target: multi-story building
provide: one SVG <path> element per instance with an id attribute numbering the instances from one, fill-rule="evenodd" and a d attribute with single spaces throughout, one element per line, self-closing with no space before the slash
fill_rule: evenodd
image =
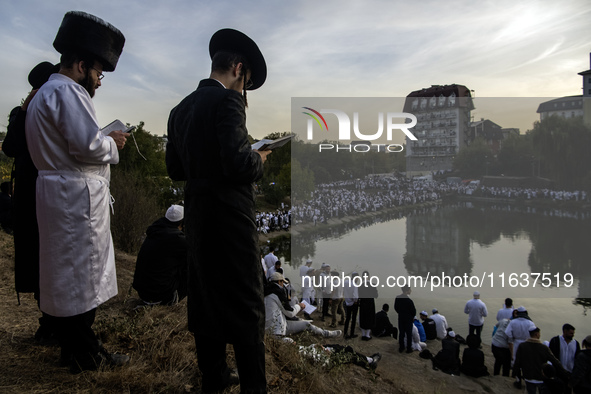
<path id="1" fill-rule="evenodd" d="M 412 131 L 417 140 L 406 139 L 406 170 L 407 176 L 417 176 L 452 170 L 453 160 L 460 149 L 469 144 L 471 140 L 470 133 L 470 111 L 474 108 L 470 91 L 466 86 L 453 84 L 451 85 L 432 85 L 431 87 L 411 92 L 406 98 L 403 112 L 412 113 L 417 117 L 417 124 Z"/>
<path id="2" fill-rule="evenodd" d="M 555 115 L 565 118 L 569 118 L 583 116 L 586 124 L 591 125 L 591 69 L 579 73 L 577 74 L 582 76 L 583 81 L 582 85 L 583 95 L 568 96 L 559 98 L 544 102 L 540 104 L 537 111 L 540 115 L 540 120 L 543 120 L 550 116 Z M 591 53 L 590 55 L 590 64 L 591 62 Z"/>

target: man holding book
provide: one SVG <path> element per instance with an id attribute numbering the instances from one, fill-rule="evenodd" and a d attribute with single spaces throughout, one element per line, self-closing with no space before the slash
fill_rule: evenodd
<path id="1" fill-rule="evenodd" d="M 241 32 L 231 29 L 223 29 L 212 35 L 209 48 L 212 64 L 210 78 L 201 81 L 197 89 L 171 111 L 168 124 L 168 141 L 166 153 L 167 170 L 172 180 L 185 180 L 185 227 L 188 246 L 189 274 L 188 305 L 189 329 L 194 333 L 199 368 L 202 374 L 202 390 L 206 392 L 221 391 L 231 383 L 231 373 L 226 363 L 226 343 L 233 344 L 242 392 L 266 392 L 264 335 L 265 313 L 263 294 L 263 277 L 255 218 L 254 182 L 262 177 L 264 160 L 270 151 L 255 151 L 249 143 L 245 122 L 246 90 L 253 90 L 261 86 L 266 78 L 266 64 L 262 54 L 255 42 Z M 221 250 L 224 254 L 225 270 L 212 262 L 219 261 Z"/>

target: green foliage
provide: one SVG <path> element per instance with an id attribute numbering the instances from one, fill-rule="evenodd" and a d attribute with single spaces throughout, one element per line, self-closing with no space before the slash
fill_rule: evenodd
<path id="1" fill-rule="evenodd" d="M 490 173 L 489 168 L 493 163 L 493 155 L 491 150 L 482 138 L 476 138 L 469 146 L 462 148 L 455 158 L 453 163 L 454 169 L 460 172 L 461 176 L 469 178 L 476 178 Z"/>
<path id="2" fill-rule="evenodd" d="M 405 170 L 405 151 L 397 153 L 384 151 L 384 146 L 381 146 L 379 152 L 372 150 L 368 152 L 353 152 L 343 149 L 343 144 L 340 143 L 341 148 L 337 151 L 336 149 L 327 149 L 320 152 L 318 144 L 311 144 L 305 143 L 299 140 L 292 141 L 292 148 L 293 158 L 297 159 L 300 163 L 301 167 L 313 171 L 314 180 L 318 184 L 354 178 L 360 178 L 369 174 L 388 173 Z M 321 142 L 323 144 L 339 145 L 338 141 L 330 141 L 326 140 Z"/>
<path id="3" fill-rule="evenodd" d="M 310 198 L 311 194 L 314 190 L 315 181 L 314 177 L 314 173 L 308 168 L 302 168 L 300 162 L 296 159 L 292 159 L 291 171 L 293 188 L 292 189 L 292 201 L 296 199 L 299 200 L 305 200 Z"/>
<path id="4" fill-rule="evenodd" d="M 536 150 L 541 156 L 542 167 L 541 172 L 542 176 L 555 179 L 560 187 L 566 188 L 581 187 L 591 175 L 591 157 L 588 153 L 588 148 L 591 144 L 591 129 L 583 123 L 583 117 L 565 118 L 557 116 L 551 116 L 539 122 L 535 122 L 533 129 L 530 133 Z"/>
<path id="5" fill-rule="evenodd" d="M 0 182 L 10 181 L 14 159 L 10 158 L 3 153 L 5 152 L 0 152 Z"/>
<path id="6" fill-rule="evenodd" d="M 114 242 L 118 248 L 130 253 L 136 253 L 141 245 L 143 235 L 147 227 L 156 219 L 162 216 L 168 206 L 173 203 L 177 203 L 183 198 L 179 191 L 180 183 L 173 183 L 167 175 L 165 160 L 165 147 L 162 138 L 152 135 L 144 129 L 144 122 L 140 122 L 133 134 L 127 140 L 125 148 L 120 151 L 120 160 L 118 165 L 112 167 L 111 193 L 115 200 L 114 208 L 115 212 L 111 228 Z"/>
<path id="7" fill-rule="evenodd" d="M 523 135 L 512 135 L 504 141 L 498 155 L 498 166 L 500 173 L 509 176 L 537 176 L 537 165 L 539 157 L 535 157 L 531 135 L 527 134 Z M 532 165 L 534 168 L 532 171 Z"/>

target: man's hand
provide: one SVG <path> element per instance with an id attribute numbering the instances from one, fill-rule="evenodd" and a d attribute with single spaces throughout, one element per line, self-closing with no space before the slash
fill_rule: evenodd
<path id="1" fill-rule="evenodd" d="M 116 130 L 108 134 L 115 142 L 119 151 L 120 150 L 125 146 L 126 140 L 130 135 L 130 133 L 125 133 L 120 130 Z"/>
<path id="2" fill-rule="evenodd" d="M 261 151 L 257 150 L 253 150 L 260 155 L 263 163 L 266 161 L 266 157 L 273 151 L 269 150 Z"/>
<path id="3" fill-rule="evenodd" d="M 305 305 L 302 301 L 300 304 L 299 302 L 299 305 L 302 310 L 305 309 Z"/>

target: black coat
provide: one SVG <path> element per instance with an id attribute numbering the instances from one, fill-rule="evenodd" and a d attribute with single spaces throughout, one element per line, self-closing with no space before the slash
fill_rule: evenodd
<path id="1" fill-rule="evenodd" d="M 394 308 L 398 315 L 398 319 L 399 323 L 412 324 L 416 315 L 416 309 L 413 301 L 408 296 L 404 295 L 400 295 L 395 298 Z"/>
<path id="2" fill-rule="evenodd" d="M 243 97 L 236 91 L 224 88 L 215 80 L 207 79 L 200 82 L 199 87 L 171 111 L 168 124 L 168 141 L 166 155 L 167 170 L 172 180 L 185 180 L 185 225 L 188 247 L 189 269 L 188 315 L 189 319 L 189 329 L 197 335 L 232 343 L 245 343 L 262 342 L 265 316 L 263 290 L 263 274 L 260 259 L 255 219 L 255 205 L 254 182 L 262 177 L 263 171 L 262 161 L 259 155 L 251 149 L 247 136 L 245 107 Z"/>
<path id="3" fill-rule="evenodd" d="M 586 393 L 591 392 L 591 349 L 582 349 L 576 357 L 574 366 L 573 371 L 571 377 L 571 384 L 574 389 L 574 393 Z"/>
<path id="4" fill-rule="evenodd" d="M 378 296 L 377 288 L 370 286 L 367 283 L 365 286 L 361 286 L 358 290 L 359 296 L 359 326 L 363 329 L 370 329 L 374 328 L 376 323 L 375 318 L 375 300 Z"/>
<path id="5" fill-rule="evenodd" d="M 154 222 L 146 231 L 147 236 L 138 253 L 134 277 L 133 286 L 144 301 L 152 302 L 169 301 L 177 290 L 180 300 L 186 296 L 187 288 L 187 245 L 184 233 L 178 228 L 178 224 L 173 223 L 163 217 Z"/>
<path id="6" fill-rule="evenodd" d="M 2 149 L 7 156 L 15 158 L 13 176 L 14 180 L 13 203 L 13 209 L 12 213 L 15 248 L 15 288 L 17 292 L 26 293 L 30 292 L 39 293 L 39 237 L 36 213 L 36 188 L 37 170 L 32 161 L 27 146 L 25 134 L 25 124 L 26 112 L 19 107 L 15 107 L 11 112 L 6 137 L 2 145 Z"/>

